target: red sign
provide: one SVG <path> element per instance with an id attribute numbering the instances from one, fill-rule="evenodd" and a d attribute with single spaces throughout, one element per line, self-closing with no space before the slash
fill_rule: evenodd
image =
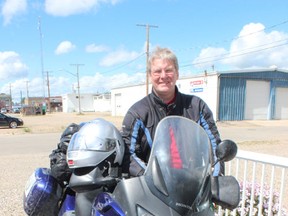
<path id="1" fill-rule="evenodd" d="M 201 85 L 203 85 L 203 80 L 194 80 L 196 81 L 191 81 L 190 84 L 190 86 Z"/>

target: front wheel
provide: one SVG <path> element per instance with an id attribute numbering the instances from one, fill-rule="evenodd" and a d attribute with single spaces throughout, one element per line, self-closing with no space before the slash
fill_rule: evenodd
<path id="1" fill-rule="evenodd" d="M 14 129 L 17 128 L 17 122 L 13 121 L 11 123 L 10 121 L 9 127 Z"/>

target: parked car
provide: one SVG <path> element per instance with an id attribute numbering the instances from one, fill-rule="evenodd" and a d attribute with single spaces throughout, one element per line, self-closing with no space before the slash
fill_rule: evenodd
<path id="1" fill-rule="evenodd" d="M 7 113 L 7 109 L 5 108 L 1 108 L 1 113 L 6 114 Z"/>
<path id="2" fill-rule="evenodd" d="M 0 114 L 0 127 L 7 126 L 11 128 L 17 128 L 19 126 L 23 126 L 24 124 L 23 120 L 19 118 L 14 117 L 1 113 Z"/>
<path id="3" fill-rule="evenodd" d="M 19 115 L 20 111 L 20 108 L 13 108 L 13 113 L 18 113 Z"/>

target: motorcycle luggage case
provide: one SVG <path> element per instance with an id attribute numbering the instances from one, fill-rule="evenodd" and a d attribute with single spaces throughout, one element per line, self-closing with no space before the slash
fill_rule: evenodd
<path id="1" fill-rule="evenodd" d="M 57 181 L 50 173 L 50 168 L 37 168 L 27 181 L 25 188 L 23 203 L 25 212 L 30 216 L 44 216 L 48 215 L 52 216 L 58 214 L 58 203 L 61 197 L 62 188 L 57 182 Z"/>

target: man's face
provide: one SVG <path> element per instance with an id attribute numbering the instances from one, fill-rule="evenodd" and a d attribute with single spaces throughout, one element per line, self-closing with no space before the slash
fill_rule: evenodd
<path id="1" fill-rule="evenodd" d="M 151 65 L 150 80 L 156 93 L 160 96 L 165 96 L 174 95 L 176 81 L 177 81 L 179 75 L 178 70 L 177 72 L 174 65 L 171 61 L 160 59 L 155 59 L 152 63 Z"/>

